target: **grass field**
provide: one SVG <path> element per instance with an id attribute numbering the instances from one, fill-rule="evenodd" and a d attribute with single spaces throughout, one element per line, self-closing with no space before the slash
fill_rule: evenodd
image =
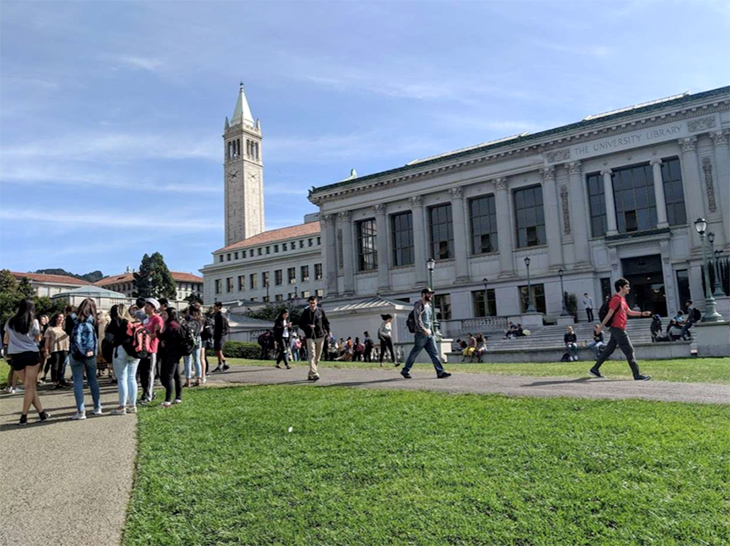
<path id="1" fill-rule="evenodd" d="M 596 401 L 322 388 L 259 386 L 186 391 L 184 404 L 169 409 L 145 408 L 140 412 L 138 471 L 124 539 L 125 546 L 148 545 L 440 545 L 444 544 L 546 546 L 650 544 L 669 546 L 730 544 L 730 438 L 727 434 L 730 407 L 636 401 Z"/>
<path id="2" fill-rule="evenodd" d="M 652 376 L 653 380 L 680 382 L 698 382 L 730 384 L 730 358 L 695 358 L 697 359 L 649 360 L 639 362 L 642 373 L 646 373 Z M 587 370 L 592 366 L 593 361 L 579 361 L 562 363 L 481 363 L 467 364 L 451 363 L 446 365 L 447 371 L 512 375 L 543 376 L 589 377 Z M 612 361 L 605 362 L 600 371 L 606 376 L 628 378 L 632 375 L 626 361 Z M 378 367 L 378 363 L 352 362 L 324 362 L 320 364 L 324 368 L 369 368 Z M 274 361 L 266 361 L 235 359 L 229 359 L 230 363 L 238 365 L 261 366 L 272 366 Z M 416 364 L 414 368 L 433 370 L 432 364 Z M 303 362 L 293 362 L 294 366 L 308 366 Z M 393 366 L 386 363 L 385 366 Z"/>

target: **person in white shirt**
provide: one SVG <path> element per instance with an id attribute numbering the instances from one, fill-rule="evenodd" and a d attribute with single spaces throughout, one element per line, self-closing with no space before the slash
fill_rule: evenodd
<path id="1" fill-rule="evenodd" d="M 592 297 L 589 296 L 587 292 L 583 296 L 582 303 L 587 315 L 587 320 L 592 323 L 594 320 L 593 310 L 594 304 Z"/>

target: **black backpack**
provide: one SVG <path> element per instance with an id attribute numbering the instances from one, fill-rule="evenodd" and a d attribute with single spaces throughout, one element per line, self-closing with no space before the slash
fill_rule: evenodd
<path id="1" fill-rule="evenodd" d="M 412 310 L 409 314 L 407 318 L 406 325 L 410 333 L 416 334 L 416 325 L 414 311 Z"/>
<path id="2" fill-rule="evenodd" d="M 701 313 L 698 308 L 693 308 L 692 311 L 692 319 L 695 323 L 700 321 L 702 317 Z"/>
<path id="3" fill-rule="evenodd" d="M 229 322 L 227 318 L 221 314 L 221 335 L 224 336 L 228 335 L 230 330 Z"/>
<path id="4" fill-rule="evenodd" d="M 194 321 L 183 321 L 185 320 L 179 322 L 180 328 L 178 333 L 180 353 L 183 356 L 189 356 L 194 352 L 197 338 L 197 332 L 192 323 Z"/>
<path id="5" fill-rule="evenodd" d="M 205 324 L 200 332 L 201 338 L 204 341 L 211 340 L 214 336 L 214 330 L 212 325 L 211 325 L 209 320 L 206 320 Z"/>
<path id="6" fill-rule="evenodd" d="M 600 309 L 598 313 L 598 314 L 599 319 L 602 323 L 603 321 L 607 315 L 610 309 L 609 306 L 609 302 L 607 301 L 608 302 L 604 302 Z M 615 312 L 614 314 L 611 318 L 605 325 L 605 327 L 610 327 L 612 323 L 613 319 L 613 316 L 615 316 Z"/>

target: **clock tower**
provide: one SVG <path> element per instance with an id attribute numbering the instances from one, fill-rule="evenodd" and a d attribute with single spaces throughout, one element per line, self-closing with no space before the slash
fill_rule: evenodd
<path id="1" fill-rule="evenodd" d="M 225 246 L 259 234 L 264 231 L 263 167 L 261 147 L 262 138 L 260 120 L 254 121 L 244 90 L 242 82 L 234 112 L 230 121 L 226 117 L 223 137 L 224 141 Z"/>

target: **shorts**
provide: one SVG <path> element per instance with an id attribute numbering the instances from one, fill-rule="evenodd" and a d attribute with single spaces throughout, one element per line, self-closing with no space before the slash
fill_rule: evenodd
<path id="1" fill-rule="evenodd" d="M 215 339 L 214 342 L 214 347 L 213 345 L 214 350 L 219 351 L 217 350 L 222 350 L 225 342 L 225 338 L 221 338 L 219 339 Z"/>
<path id="2" fill-rule="evenodd" d="M 39 352 L 35 352 L 30 351 L 9 355 L 11 368 L 16 371 L 21 371 L 28 367 L 34 366 L 40 364 L 41 360 Z"/>

